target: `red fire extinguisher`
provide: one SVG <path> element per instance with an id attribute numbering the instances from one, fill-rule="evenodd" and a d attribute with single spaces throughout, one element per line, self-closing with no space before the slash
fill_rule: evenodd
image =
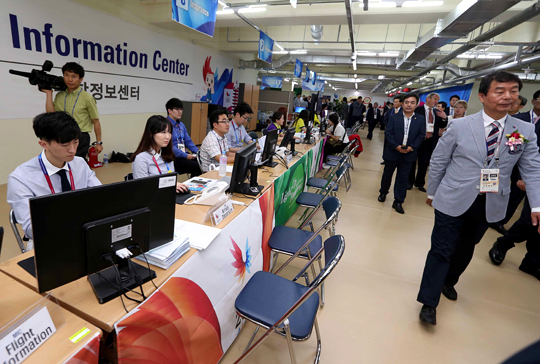
<path id="1" fill-rule="evenodd" d="M 89 154 L 89 159 L 88 163 L 91 168 L 97 168 L 102 167 L 102 163 L 98 161 L 98 154 L 96 151 L 95 145 L 92 145 L 89 149 L 88 156 Z"/>

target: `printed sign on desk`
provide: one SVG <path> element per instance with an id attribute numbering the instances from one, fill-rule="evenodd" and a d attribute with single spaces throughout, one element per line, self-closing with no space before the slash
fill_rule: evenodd
<path id="1" fill-rule="evenodd" d="M 259 49 L 258 54 L 258 58 L 268 63 L 272 63 L 272 54 L 274 42 L 269 36 L 264 33 L 265 32 L 260 31 Z"/>
<path id="2" fill-rule="evenodd" d="M 216 15 L 218 4 L 217 0 L 172 0 L 172 19 L 177 22 L 209 36 L 213 37 L 215 27 Z"/>
<path id="3" fill-rule="evenodd" d="M 264 87 L 277 88 L 281 89 L 282 87 L 282 82 L 283 78 L 282 77 L 272 76 L 263 76 L 262 79 L 261 85 Z"/>
<path id="4" fill-rule="evenodd" d="M 300 79 L 302 71 L 303 67 L 303 63 L 299 60 L 297 59 L 296 61 L 294 73 L 295 77 L 299 77 Z"/>

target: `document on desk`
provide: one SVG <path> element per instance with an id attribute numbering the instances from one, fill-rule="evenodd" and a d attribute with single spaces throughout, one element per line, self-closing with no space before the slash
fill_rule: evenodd
<path id="1" fill-rule="evenodd" d="M 222 229 L 212 227 L 195 223 L 189 222 L 183 220 L 175 219 L 175 235 L 180 234 L 188 237 L 190 246 L 198 250 L 203 250 L 207 248 L 212 242 L 220 233 Z"/>
<path id="2" fill-rule="evenodd" d="M 190 245 L 188 236 L 180 232 L 176 229 L 177 223 L 175 220 L 175 225 L 174 240 L 168 243 L 151 250 L 145 254 L 146 258 L 148 262 L 163 269 L 168 269 L 173 264 L 182 256 L 189 251 Z M 141 261 L 146 262 L 144 255 L 140 255 L 135 258 Z"/>

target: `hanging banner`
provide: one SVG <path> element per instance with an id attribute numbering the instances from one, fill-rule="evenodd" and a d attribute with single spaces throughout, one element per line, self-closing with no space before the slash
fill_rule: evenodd
<path id="1" fill-rule="evenodd" d="M 202 33 L 213 37 L 215 27 L 216 15 L 218 4 L 217 0 L 172 0 L 172 19 L 181 24 Z"/>
<path id="2" fill-rule="evenodd" d="M 317 77 L 315 72 L 311 71 L 310 77 L 310 81 L 312 85 L 315 85 L 316 79 Z"/>
<path id="3" fill-rule="evenodd" d="M 299 60 L 297 59 L 296 61 L 294 73 L 295 77 L 299 77 L 300 79 L 302 71 L 303 67 L 303 63 Z"/>
<path id="4" fill-rule="evenodd" d="M 308 66 L 306 66 L 306 75 L 303 81 L 306 83 L 308 83 L 310 79 L 311 73 L 311 71 L 310 71 Z"/>
<path id="5" fill-rule="evenodd" d="M 262 80 L 261 85 L 262 87 L 277 88 L 281 89 L 282 87 L 282 82 L 283 78 L 282 77 L 272 76 L 262 76 Z"/>
<path id="6" fill-rule="evenodd" d="M 259 49 L 258 54 L 258 58 L 268 63 L 272 63 L 272 54 L 274 42 L 269 36 L 264 33 L 265 32 L 260 31 Z"/>
<path id="7" fill-rule="evenodd" d="M 324 80 L 316 80 L 315 84 L 314 85 L 309 82 L 305 82 L 305 80 L 302 84 L 302 89 L 304 90 L 315 91 L 319 91 L 324 92 L 324 89 L 325 85 Z"/>

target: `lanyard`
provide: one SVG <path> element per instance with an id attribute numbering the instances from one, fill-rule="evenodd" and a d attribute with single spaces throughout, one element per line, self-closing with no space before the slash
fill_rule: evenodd
<path id="1" fill-rule="evenodd" d="M 169 121 L 172 123 L 174 129 L 175 127 L 178 131 L 177 144 L 182 144 L 184 143 L 183 132 L 182 128 L 180 126 L 180 122 L 174 120 L 168 116 Z"/>
<path id="2" fill-rule="evenodd" d="M 49 186 L 50 190 L 52 194 L 56 194 L 50 178 L 47 171 L 43 161 L 42 158 L 41 153 L 38 157 L 39 163 L 46 180 Z M 72 173 L 71 168 L 68 163 L 71 187 L 72 190 L 76 190 L 75 189 L 74 179 Z"/>
<path id="3" fill-rule="evenodd" d="M 405 120 L 404 129 L 404 134 L 403 145 L 407 145 L 409 128 L 410 128 L 410 124 L 413 116 L 412 114 L 410 118 L 405 117 L 405 114 L 404 117 L 404 122 Z"/>
<path id="4" fill-rule="evenodd" d="M 77 96 L 75 103 L 74 103 L 71 115 L 73 118 L 74 112 L 74 110 L 76 105 L 78 101 L 78 99 L 82 91 L 82 88 L 81 88 Z M 68 94 L 66 91 L 66 94 L 64 102 L 64 111 L 67 112 L 66 106 L 67 102 L 67 98 Z"/>
<path id="5" fill-rule="evenodd" d="M 234 119 L 232 122 L 233 130 L 236 140 L 236 145 L 238 145 L 239 141 L 238 142 L 238 137 L 236 131 Z M 240 134 L 241 134 L 241 130 L 240 129 Z M 237 128 L 239 129 L 241 128 Z M 239 135 L 241 136 L 243 135 Z"/>
<path id="6" fill-rule="evenodd" d="M 157 161 L 153 155 L 152 157 L 153 161 L 155 164 L 161 176 L 162 173 L 160 168 L 157 162 Z M 167 163 L 164 161 L 165 164 L 167 168 L 169 174 L 170 172 L 171 174 L 171 171 Z"/>
<path id="7" fill-rule="evenodd" d="M 221 155 L 223 153 L 223 149 L 222 149 L 219 137 L 215 131 L 213 131 L 214 134 L 218 143 L 219 149 L 220 147 L 220 151 Z M 225 148 L 225 143 L 224 141 L 223 145 L 224 143 L 223 148 Z"/>

